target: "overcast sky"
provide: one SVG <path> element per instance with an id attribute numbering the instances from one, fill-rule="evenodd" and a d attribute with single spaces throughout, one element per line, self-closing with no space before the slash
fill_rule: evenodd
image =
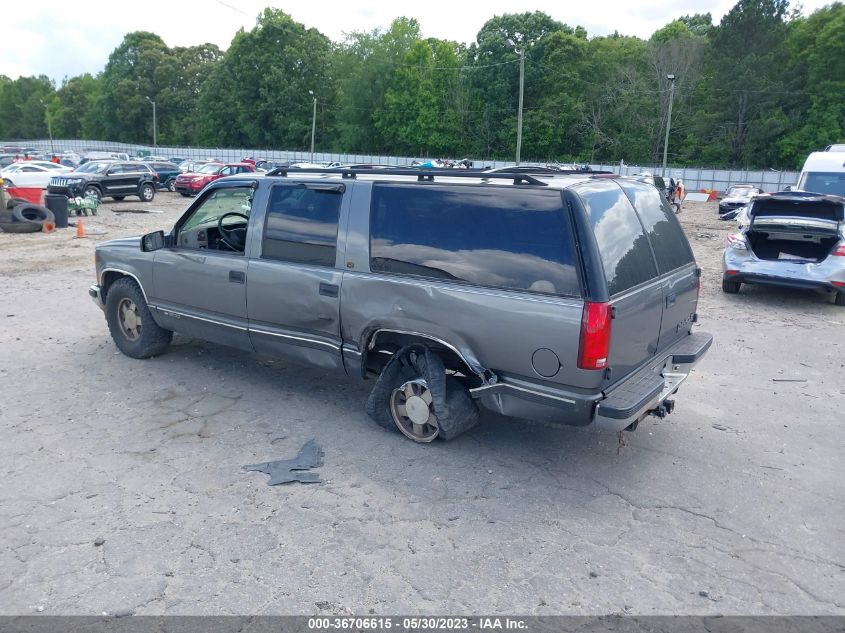
<path id="1" fill-rule="evenodd" d="M 226 50 L 238 28 L 253 28 L 256 17 L 266 5 L 281 8 L 308 27 L 315 27 L 335 41 L 341 41 L 345 32 L 385 27 L 396 17 L 402 15 L 418 19 L 424 36 L 471 42 L 484 22 L 495 14 L 540 10 L 569 25 L 585 27 L 591 36 L 618 32 L 647 38 L 653 31 L 680 15 L 710 11 L 716 24 L 736 0 L 666 0 L 660 3 L 631 0 L 593 0 L 589 2 L 558 0 L 425 0 L 402 2 L 367 0 L 326 0 L 286 2 L 262 0 L 145 0 L 129 3 L 118 0 L 36 0 L 30 4 L 13 3 L 15 8 L 3 12 L 2 27 L 4 44 L 0 72 L 10 77 L 45 74 L 60 83 L 62 78 L 88 72 L 95 74 L 103 69 L 110 53 L 121 41 L 125 33 L 138 30 L 151 31 L 161 36 L 168 46 L 184 46 L 212 42 Z M 825 0 L 802 0 L 805 13 L 825 4 Z"/>

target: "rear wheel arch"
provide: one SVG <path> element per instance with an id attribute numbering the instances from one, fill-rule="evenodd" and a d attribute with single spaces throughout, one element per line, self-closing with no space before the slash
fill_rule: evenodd
<path id="1" fill-rule="evenodd" d="M 471 354 L 472 361 L 456 346 L 435 336 L 423 333 L 388 329 L 375 329 L 368 333 L 364 338 L 362 347 L 362 374 L 373 372 L 379 374 L 395 353 L 404 348 L 411 347 L 425 348 L 432 351 L 439 357 L 447 371 L 453 372 L 468 386 L 475 387 L 486 383 L 491 375 L 489 371 L 481 367 Z"/>

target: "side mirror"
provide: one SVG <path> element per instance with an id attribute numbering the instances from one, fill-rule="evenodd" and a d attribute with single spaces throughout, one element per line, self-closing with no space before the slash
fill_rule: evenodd
<path id="1" fill-rule="evenodd" d="M 163 231 L 159 230 L 145 235 L 141 238 L 141 252 L 150 252 L 158 250 L 165 247 L 165 236 Z"/>

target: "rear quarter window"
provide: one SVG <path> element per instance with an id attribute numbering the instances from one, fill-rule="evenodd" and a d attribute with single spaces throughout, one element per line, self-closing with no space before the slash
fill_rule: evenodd
<path id="1" fill-rule="evenodd" d="M 674 213 L 664 198 L 656 188 L 644 183 L 620 181 L 620 185 L 633 205 L 641 220 L 654 253 L 660 274 L 677 269 L 694 261 L 694 257 L 685 234 Z"/>
<path id="2" fill-rule="evenodd" d="M 498 288 L 520 290 L 552 295 L 580 296 L 580 284 L 576 270 L 570 219 L 559 190 L 540 190 L 532 188 L 466 185 L 432 185 L 374 184 L 371 211 L 371 253 L 370 266 L 372 271 L 458 281 Z"/>
<path id="3" fill-rule="evenodd" d="M 657 271 L 653 255 L 641 223 L 633 207 L 623 191 L 615 182 L 608 180 L 597 180 L 579 186 L 574 190 L 580 197 L 585 208 L 597 242 L 608 287 L 609 296 L 616 295 L 657 276 Z"/>

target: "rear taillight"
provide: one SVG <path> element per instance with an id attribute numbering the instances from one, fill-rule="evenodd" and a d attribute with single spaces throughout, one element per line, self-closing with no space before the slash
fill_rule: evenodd
<path id="1" fill-rule="evenodd" d="M 747 250 L 747 245 L 744 237 L 740 234 L 727 234 L 727 242 L 728 246 L 738 250 Z"/>
<path id="2" fill-rule="evenodd" d="M 834 256 L 845 256 L 845 242 L 841 243 L 840 243 L 836 249 L 832 254 Z"/>
<path id="3" fill-rule="evenodd" d="M 578 368 L 589 370 L 600 370 L 608 367 L 608 362 L 611 334 L 611 306 L 606 302 L 585 302 L 582 315 L 578 360 Z"/>

